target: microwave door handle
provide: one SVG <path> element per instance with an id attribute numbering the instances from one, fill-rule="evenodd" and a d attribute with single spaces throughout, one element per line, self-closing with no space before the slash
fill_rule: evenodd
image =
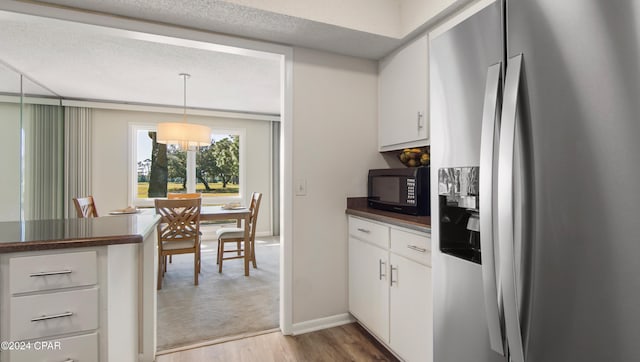
<path id="1" fill-rule="evenodd" d="M 495 236 L 493 232 L 494 208 L 493 200 L 494 150 L 496 130 L 499 126 L 499 116 L 501 73 L 501 63 L 488 67 L 485 89 L 482 124 L 480 159 L 479 188 L 480 194 L 479 203 L 482 267 L 482 274 L 485 308 L 491 348 L 501 355 L 505 356 L 502 313 L 498 299 L 497 277 L 494 250 L 494 242 Z"/>
<path id="2" fill-rule="evenodd" d="M 514 207 L 513 203 L 514 197 L 514 166 L 518 102 L 522 65 L 522 53 L 508 60 L 507 72 L 505 81 L 504 102 L 502 110 L 498 162 L 498 217 L 499 223 L 498 236 L 500 255 L 500 275 L 503 297 L 505 322 L 508 345 L 512 362 L 524 362 L 524 353 L 520 315 L 518 308 L 518 298 L 516 284 L 515 248 Z"/>

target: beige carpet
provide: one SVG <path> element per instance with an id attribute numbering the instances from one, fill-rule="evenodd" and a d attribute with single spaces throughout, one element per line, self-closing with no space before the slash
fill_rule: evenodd
<path id="1" fill-rule="evenodd" d="M 279 255 L 280 245 L 277 237 L 256 238 L 256 249 L 257 269 L 251 268 L 249 277 L 244 276 L 243 259 L 224 261 L 222 274 L 217 272 L 216 257 L 215 226 L 205 226 L 203 230 L 202 261 L 199 286 L 193 286 L 193 254 L 189 254 L 173 256 L 173 263 L 169 264 L 164 278 L 163 287 L 158 293 L 158 311 L 157 342 L 159 351 L 205 341 L 252 332 L 257 332 L 279 327 Z"/>

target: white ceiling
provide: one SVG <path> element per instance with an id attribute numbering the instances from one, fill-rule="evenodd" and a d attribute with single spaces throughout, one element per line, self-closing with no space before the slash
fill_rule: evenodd
<path id="1" fill-rule="evenodd" d="M 399 9 L 389 10 L 389 4 L 400 0 L 361 0 L 354 6 L 350 5 L 354 0 L 313 1 L 309 0 L 271 0 L 272 6 L 262 5 L 263 9 L 242 5 L 238 3 L 250 5 L 268 0 L 231 0 L 227 1 L 215 0 L 43 0 L 35 2 L 58 5 L 132 18 L 169 24 L 250 38 L 283 44 L 306 47 L 372 59 L 380 59 L 407 40 L 388 35 L 389 31 L 374 31 L 375 27 L 371 26 L 346 25 L 346 21 L 327 22 L 330 17 L 337 18 L 336 14 L 353 14 L 358 10 L 357 17 L 364 19 L 370 18 L 366 23 L 377 23 L 380 29 L 386 26 L 385 18 L 396 19 L 399 15 Z M 299 9 L 296 13 L 303 14 L 297 17 L 264 9 L 284 8 L 289 2 L 289 7 L 307 7 L 314 1 L 324 6 L 334 7 L 330 16 L 302 17 L 305 12 Z M 354 19 L 350 24 L 361 24 L 360 19 Z M 386 14 L 381 14 L 381 9 L 387 9 Z M 325 19 L 324 23 L 314 19 Z"/>
<path id="2" fill-rule="evenodd" d="M 30 77 L 62 97 L 79 99 L 182 106 L 182 82 L 178 74 L 184 72 L 192 74 L 187 84 L 187 103 L 189 107 L 271 114 L 280 114 L 280 58 L 263 53 L 219 50 L 207 43 L 173 41 L 169 44 L 157 37 L 102 27 L 0 11 L 0 60 Z M 296 46 L 300 46 L 371 59 L 379 59 L 401 45 L 410 35 L 400 38 L 391 34 L 397 34 L 399 10 L 408 0 L 328 0 L 320 4 L 312 0 L 283 0 L 268 2 L 260 0 L 43 0 L 32 3 L 119 16 Z M 7 91 L 11 82 L 3 82 L 0 91 Z"/>
<path id="3" fill-rule="evenodd" d="M 58 95 L 66 98 L 183 106 L 183 82 L 178 73 L 188 73 L 192 76 L 187 82 L 187 105 L 191 107 L 270 114 L 280 114 L 280 58 L 275 55 L 226 47 L 217 48 L 211 44 L 182 41 L 182 45 L 166 44 L 164 38 L 83 24 L 5 12 L 0 12 L 0 42 L 2 49 L 0 60 L 43 85 Z M 16 84 L 14 76 L 0 70 L 1 91 L 15 92 Z"/>

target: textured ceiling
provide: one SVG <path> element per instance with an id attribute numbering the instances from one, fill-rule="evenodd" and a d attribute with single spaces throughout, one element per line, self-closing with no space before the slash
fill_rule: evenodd
<path id="1" fill-rule="evenodd" d="M 69 98 L 183 106 L 183 80 L 177 75 L 184 72 L 192 74 L 187 83 L 187 104 L 191 107 L 273 114 L 280 114 L 280 62 L 278 57 L 264 53 L 247 55 L 202 49 L 191 43 L 186 46 L 168 45 L 149 36 L 89 25 L 4 12 L 0 12 L 0 41 L 2 45 L 1 60 L 61 96 Z M 15 91 L 15 77 L 0 68 L 1 91 Z"/>
<path id="2" fill-rule="evenodd" d="M 68 98 L 182 106 L 182 82 L 177 73 L 192 73 L 187 85 L 187 103 L 189 107 L 273 114 L 280 114 L 280 64 L 278 58 L 251 54 L 212 50 L 208 47 L 172 42 L 172 46 L 150 36 L 138 36 L 129 32 L 89 25 L 4 12 L 0 12 L 0 60 L 29 76 L 59 95 Z M 401 45 L 404 40 L 253 8 L 225 1 L 211 0 L 46 0 L 32 2 L 52 6 L 60 6 L 142 20 L 168 24 L 295 46 L 300 46 L 371 59 L 379 59 Z M 0 80 L 8 79 L 0 85 L 0 91 L 8 91 L 13 78 L 3 74 L 0 68 Z M 361 17 L 370 16 L 364 8 Z"/>
<path id="3" fill-rule="evenodd" d="M 403 43 L 403 39 L 388 37 L 319 22 L 257 9 L 223 1 L 211 0 L 46 0 L 37 2 L 59 5 L 133 18 L 170 24 L 268 41 L 289 45 L 306 47 L 372 59 L 379 59 Z M 362 16 L 367 17 L 367 9 L 362 9 Z"/>

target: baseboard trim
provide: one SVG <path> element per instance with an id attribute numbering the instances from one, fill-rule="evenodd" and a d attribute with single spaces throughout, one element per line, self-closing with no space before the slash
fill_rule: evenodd
<path id="1" fill-rule="evenodd" d="M 356 321 L 349 313 L 345 313 L 336 315 L 293 324 L 292 329 L 292 335 L 297 335 L 311 332 L 329 328 L 351 323 Z"/>

